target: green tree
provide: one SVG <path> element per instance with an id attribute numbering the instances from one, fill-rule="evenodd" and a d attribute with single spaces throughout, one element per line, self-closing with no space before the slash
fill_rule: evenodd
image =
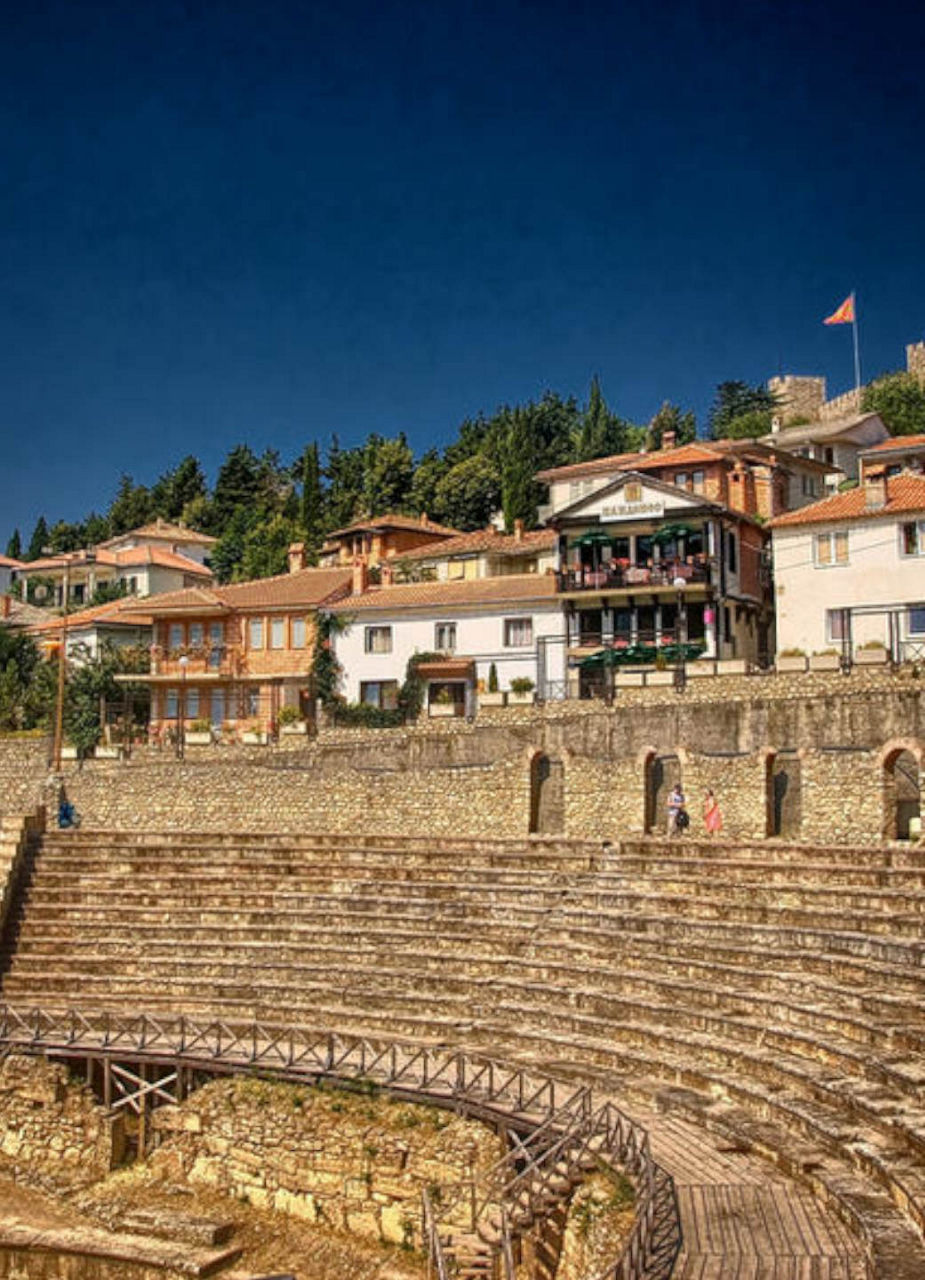
<path id="1" fill-rule="evenodd" d="M 156 482 L 151 491 L 152 503 L 155 514 L 174 522 L 180 520 L 187 504 L 198 498 L 205 498 L 207 494 L 206 481 L 198 459 L 188 454 L 177 466 L 164 473 Z"/>
<path id="2" fill-rule="evenodd" d="M 44 516 L 40 516 L 32 534 L 26 556 L 26 561 L 33 561 L 41 558 L 43 554 L 43 548 L 48 544 L 49 530 Z"/>
<path id="3" fill-rule="evenodd" d="M 299 539 L 300 528 L 296 522 L 278 513 L 269 518 L 255 522 L 244 536 L 240 563 L 234 571 L 234 576 L 243 580 L 273 576 L 287 571 L 287 552 L 291 543 Z"/>
<path id="4" fill-rule="evenodd" d="M 708 418 L 710 439 L 719 440 L 728 436 L 730 425 L 734 420 L 756 412 L 772 413 L 777 404 L 777 398 L 765 387 L 760 385 L 752 386 L 742 381 L 726 381 L 718 385 Z"/>
<path id="5" fill-rule="evenodd" d="M 85 532 L 83 524 L 72 523 L 61 521 L 55 523 L 49 531 L 48 544 L 54 554 L 75 551 L 85 546 Z"/>
<path id="6" fill-rule="evenodd" d="M 436 448 L 432 448 L 423 454 L 415 466 L 408 502 L 411 511 L 416 514 L 425 513 L 440 520 L 448 519 L 438 504 L 437 494 L 438 486 L 451 468 Z"/>
<path id="7" fill-rule="evenodd" d="M 908 372 L 897 372 L 881 376 L 863 389 L 861 400 L 862 412 L 878 413 L 891 433 L 895 435 L 904 435 L 925 433 L 925 388 Z"/>
<path id="8" fill-rule="evenodd" d="M 768 410 L 753 410 L 735 417 L 727 423 L 725 430 L 725 437 L 732 439 L 756 439 L 769 433 L 772 427 L 772 412 Z"/>
<path id="9" fill-rule="evenodd" d="M 649 451 L 662 449 L 665 432 L 674 432 L 676 445 L 688 443 L 696 439 L 696 418 L 692 411 L 683 412 L 679 407 L 666 400 L 650 421 L 646 430 L 645 446 Z"/>
<path id="10" fill-rule="evenodd" d="M 516 520 L 521 519 L 528 528 L 536 523 L 538 505 L 541 492 L 533 477 L 537 469 L 535 461 L 536 443 L 534 439 L 530 414 L 527 408 L 518 407 L 512 411 L 505 435 L 502 451 L 501 488 L 502 507 L 506 530 L 512 531 Z"/>
<path id="11" fill-rule="evenodd" d="M 599 380 L 596 374 L 592 379 L 588 403 L 571 429 L 571 460 L 577 462 L 586 461 L 619 453 L 625 450 L 628 424 L 609 409 L 604 399 Z"/>
<path id="12" fill-rule="evenodd" d="M 77 748 L 79 755 L 83 756 L 99 742 L 102 733 L 101 708 L 104 702 L 115 703 L 123 698 L 125 686 L 116 680 L 116 675 L 137 673 L 147 668 L 147 656 L 144 651 L 104 645 L 97 657 L 91 657 L 85 649 L 76 651 L 69 663 L 63 719 L 65 735 L 68 742 Z M 142 693 L 145 686 L 139 685 L 133 692 Z"/>
<path id="13" fill-rule="evenodd" d="M 244 558 L 247 535 L 258 522 L 257 514 L 244 506 L 235 511 L 227 522 L 223 533 L 211 551 L 211 566 L 219 583 L 226 583 L 241 577 L 240 569 Z"/>
<path id="14" fill-rule="evenodd" d="M 377 515 L 401 510 L 408 506 L 414 470 L 413 453 L 403 432 L 393 439 L 382 438 L 374 432 L 368 436 L 363 452 L 363 479 L 362 500 L 365 511 L 372 515 Z"/>
<path id="15" fill-rule="evenodd" d="M 17 560 L 21 560 L 22 556 L 22 545 L 20 532 L 18 528 L 15 528 L 7 543 L 6 550 L 7 557 Z"/>
<path id="16" fill-rule="evenodd" d="M 432 513 L 451 527 L 466 531 L 485 527 L 501 503 L 501 484 L 496 466 L 486 455 L 478 453 L 466 458 L 447 471 L 436 487 L 435 500 L 431 508 Z"/>
<path id="17" fill-rule="evenodd" d="M 237 445 L 229 452 L 218 473 L 210 507 L 210 532 L 221 537 L 235 520 L 244 512 L 249 516 L 255 513 L 262 495 L 261 486 L 265 479 L 258 461 L 248 445 Z"/>
<path id="18" fill-rule="evenodd" d="M 337 436 L 333 435 L 328 449 L 324 472 L 328 485 L 326 496 L 326 529 L 330 530 L 349 525 L 361 511 L 364 486 L 364 449 L 341 450 Z"/>
<path id="19" fill-rule="evenodd" d="M 93 547 L 109 538 L 109 526 L 106 518 L 93 511 L 89 515 L 83 523 L 84 546 Z"/>
<path id="20" fill-rule="evenodd" d="M 153 513 L 151 494 L 147 487 L 135 484 L 130 474 L 122 473 L 116 495 L 107 513 L 107 523 L 113 537 L 150 522 Z"/>
<path id="21" fill-rule="evenodd" d="M 38 648 L 31 637 L 5 626 L 0 626 L 0 728 L 11 730 L 31 727 L 28 696 L 29 687 L 41 662 Z"/>
<path id="22" fill-rule="evenodd" d="M 313 565 L 317 564 L 324 533 L 324 494 L 322 484 L 319 450 L 316 442 L 311 442 L 303 452 L 300 469 L 301 477 L 300 523 L 305 544 L 307 562 Z"/>

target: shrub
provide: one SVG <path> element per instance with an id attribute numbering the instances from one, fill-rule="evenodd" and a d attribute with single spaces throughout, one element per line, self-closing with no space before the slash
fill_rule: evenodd
<path id="1" fill-rule="evenodd" d="M 207 719 L 199 718 L 192 721 L 190 725 L 190 731 L 194 732 L 203 733 L 211 732 L 211 722 Z"/>
<path id="2" fill-rule="evenodd" d="M 301 720 L 301 713 L 299 707 L 290 705 L 282 707 L 278 716 L 278 724 L 282 726 L 293 724 Z"/>
<path id="3" fill-rule="evenodd" d="M 806 653 L 803 649 L 795 647 L 780 650 L 779 657 L 806 657 Z"/>
<path id="4" fill-rule="evenodd" d="M 533 680 L 528 677 L 515 677 L 510 682 L 510 688 L 513 693 L 518 694 L 527 694 L 535 688 Z"/>
<path id="5" fill-rule="evenodd" d="M 496 694 L 499 690 L 498 674 L 496 665 L 493 661 L 490 665 L 488 679 L 488 692 Z"/>

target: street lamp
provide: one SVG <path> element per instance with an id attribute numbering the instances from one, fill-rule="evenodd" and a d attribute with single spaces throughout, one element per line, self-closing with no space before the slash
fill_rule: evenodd
<path id="1" fill-rule="evenodd" d="M 672 581 L 677 593 L 677 624 L 678 662 L 676 666 L 674 683 L 677 690 L 682 692 L 686 687 L 687 678 L 686 669 L 687 617 L 685 591 L 687 583 L 685 578 L 679 575 Z"/>
<path id="2" fill-rule="evenodd" d="M 176 755 L 178 759 L 185 759 L 185 729 L 186 707 L 186 679 L 189 657 L 184 653 L 179 659 L 181 678 L 177 740 L 176 741 Z"/>

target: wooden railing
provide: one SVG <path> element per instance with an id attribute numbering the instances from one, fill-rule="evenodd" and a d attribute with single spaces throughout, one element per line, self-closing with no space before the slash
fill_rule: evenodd
<path id="1" fill-rule="evenodd" d="M 244 1023 L 167 1015 L 22 1009 L 0 1004 L 0 1051 L 37 1052 L 99 1064 L 105 1102 L 111 1098 L 113 1072 L 118 1073 L 119 1105 L 131 1105 L 143 1118 L 148 1107 L 182 1100 L 184 1083 L 193 1072 L 261 1071 L 296 1082 L 336 1081 L 345 1087 L 374 1086 L 407 1100 L 440 1106 L 487 1121 L 510 1135 L 511 1147 L 480 1183 L 471 1213 L 471 1226 L 495 1251 L 503 1267 L 511 1257 L 510 1233 L 546 1212 L 550 1198 L 563 1199 L 586 1169 L 601 1161 L 630 1175 L 636 1190 L 636 1218 L 623 1252 L 594 1280 L 666 1280 L 680 1246 L 680 1227 L 672 1179 L 653 1162 L 647 1132 L 611 1103 L 596 1104 L 590 1089 L 534 1071 L 459 1051 L 256 1021 Z M 433 1203 L 424 1198 L 423 1230 L 438 1280 L 450 1275 Z M 441 1187 L 440 1210 L 444 1219 L 474 1187 L 469 1183 Z"/>

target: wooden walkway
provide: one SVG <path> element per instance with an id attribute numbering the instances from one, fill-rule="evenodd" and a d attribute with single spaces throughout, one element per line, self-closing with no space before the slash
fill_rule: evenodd
<path id="1" fill-rule="evenodd" d="M 628 1109 L 649 1130 L 654 1157 L 675 1179 L 685 1243 L 673 1271 L 672 1280 L 865 1280 L 866 1270 L 862 1247 L 836 1216 L 807 1190 L 785 1179 L 761 1159 L 734 1151 L 703 1130 L 682 1119 L 635 1106 Z"/>

